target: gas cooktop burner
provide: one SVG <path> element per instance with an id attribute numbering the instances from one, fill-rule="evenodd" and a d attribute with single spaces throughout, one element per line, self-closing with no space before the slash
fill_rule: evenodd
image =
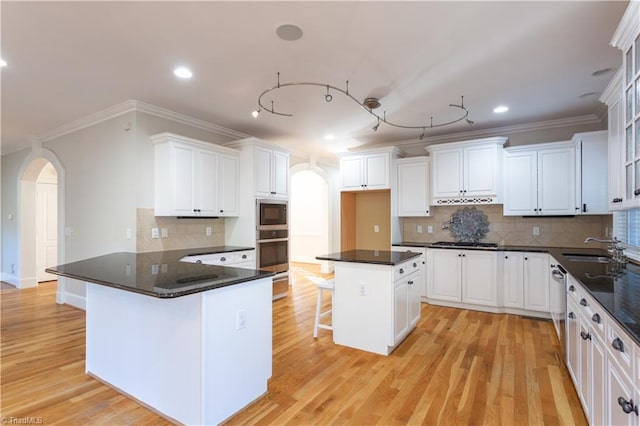
<path id="1" fill-rule="evenodd" d="M 441 242 L 436 242 L 432 244 L 432 246 L 465 247 L 471 247 L 492 248 L 497 248 L 499 244 L 495 243 L 469 242 L 453 242 L 439 241 Z"/>

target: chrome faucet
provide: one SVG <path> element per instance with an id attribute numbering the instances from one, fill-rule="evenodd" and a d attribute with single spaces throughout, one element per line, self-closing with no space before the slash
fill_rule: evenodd
<path id="1" fill-rule="evenodd" d="M 587 244 L 592 241 L 603 243 L 611 243 L 612 245 L 608 247 L 608 252 L 611 253 L 612 257 L 615 262 L 623 264 L 627 262 L 624 253 L 624 247 L 620 244 L 621 242 L 616 236 L 611 239 L 600 239 L 593 237 L 587 237 L 584 242 Z"/>

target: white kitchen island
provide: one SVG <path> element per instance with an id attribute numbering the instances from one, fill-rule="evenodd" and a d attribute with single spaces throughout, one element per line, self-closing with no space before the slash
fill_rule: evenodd
<path id="1" fill-rule="evenodd" d="M 415 328 L 420 316 L 420 287 L 423 271 L 423 261 L 420 253 L 367 250 L 353 250 L 315 257 L 320 260 L 335 261 L 335 286 L 333 304 L 333 340 L 337 344 L 388 356 L 407 336 Z"/>
<path id="2" fill-rule="evenodd" d="M 188 425 L 219 424 L 267 392 L 267 380 L 272 373 L 272 273 L 246 269 L 179 262 L 185 251 L 149 253 L 117 253 L 51 268 L 49 272 L 87 281 L 86 330 L 86 372 L 138 401 L 172 421 Z"/>

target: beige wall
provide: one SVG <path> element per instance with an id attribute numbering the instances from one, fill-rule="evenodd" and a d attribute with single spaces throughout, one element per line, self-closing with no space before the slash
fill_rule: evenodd
<path id="1" fill-rule="evenodd" d="M 137 208 L 137 240 L 136 252 L 145 252 L 193 248 L 221 246 L 225 244 L 224 218 L 214 219 L 178 219 L 174 217 L 154 217 L 154 209 Z M 167 237 L 162 237 L 155 239 L 151 238 L 151 228 L 167 229 Z M 206 236 L 206 227 L 212 227 L 211 236 Z"/>
<path id="2" fill-rule="evenodd" d="M 390 214 L 390 191 L 371 192 L 366 191 L 356 193 L 355 211 L 356 245 L 356 249 L 388 250 L 391 243 Z M 379 232 L 374 232 L 374 225 L 379 226 Z"/>
<path id="3" fill-rule="evenodd" d="M 489 232 L 483 242 L 492 242 L 504 245 L 548 246 L 553 247 L 585 247 L 584 241 L 587 236 L 605 237 L 606 232 L 611 233 L 612 229 L 612 215 L 604 215 L 565 217 L 534 217 L 502 216 L 502 205 L 479 205 L 475 207 L 486 214 L 490 223 Z M 464 206 L 435 206 L 432 211 L 432 216 L 425 218 L 402 218 L 403 238 L 404 242 L 421 242 L 454 241 L 454 237 L 448 229 L 442 229 L 443 223 L 448 223 L 452 214 Z M 533 236 L 533 227 L 540 227 L 540 236 Z M 417 225 L 423 226 L 423 233 L 417 233 Z M 428 233 L 427 229 L 429 225 L 433 227 L 433 233 Z"/>

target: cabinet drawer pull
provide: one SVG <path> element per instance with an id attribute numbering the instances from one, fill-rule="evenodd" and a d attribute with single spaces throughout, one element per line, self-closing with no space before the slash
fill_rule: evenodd
<path id="1" fill-rule="evenodd" d="M 640 189 L 636 189 L 635 191 L 634 189 L 634 196 L 640 195 Z"/>
<path id="2" fill-rule="evenodd" d="M 416 262 L 414 262 L 413 265 L 414 268 L 418 266 Z"/>
<path id="3" fill-rule="evenodd" d="M 414 281 L 408 281 L 409 286 L 410 285 L 413 285 L 414 283 Z"/>
<path id="4" fill-rule="evenodd" d="M 586 307 L 588 304 L 586 300 L 587 299 L 582 298 L 579 303 L 581 303 L 579 304 Z"/>
<path id="5" fill-rule="evenodd" d="M 582 331 L 581 330 L 580 335 L 583 340 L 591 340 L 591 336 L 590 333 Z"/>
<path id="6" fill-rule="evenodd" d="M 573 319 L 575 319 L 575 314 L 573 312 L 569 312 L 568 314 L 568 318 Z"/>
<path id="7" fill-rule="evenodd" d="M 598 324 L 602 323 L 601 322 L 601 318 L 599 314 L 598 313 L 594 313 L 592 317 L 592 321 Z"/>
<path id="8" fill-rule="evenodd" d="M 616 337 L 611 343 L 613 348 L 621 352 L 624 352 L 624 345 L 621 339 L 620 339 Z"/>
<path id="9" fill-rule="evenodd" d="M 639 414 L 638 407 L 638 406 L 634 404 L 633 399 L 631 399 L 628 401 L 623 397 L 619 397 L 618 400 L 619 405 L 621 406 L 624 413 L 629 414 L 633 412 L 637 415 Z"/>
<path id="10" fill-rule="evenodd" d="M 226 261 L 226 257 L 221 257 L 220 260 L 221 262 L 225 262 Z"/>
<path id="11" fill-rule="evenodd" d="M 401 268 L 399 271 L 400 274 L 403 274 L 404 273 L 404 269 Z"/>
<path id="12" fill-rule="evenodd" d="M 247 257 L 246 253 L 245 255 L 244 253 L 242 256 L 242 259 L 246 259 Z"/>
<path id="13" fill-rule="evenodd" d="M 575 292 L 575 287 L 572 285 L 569 286 L 569 291 L 574 292 Z"/>
<path id="14" fill-rule="evenodd" d="M 195 263 L 200 264 L 204 263 L 201 261 L 203 260 L 198 259 Z"/>

